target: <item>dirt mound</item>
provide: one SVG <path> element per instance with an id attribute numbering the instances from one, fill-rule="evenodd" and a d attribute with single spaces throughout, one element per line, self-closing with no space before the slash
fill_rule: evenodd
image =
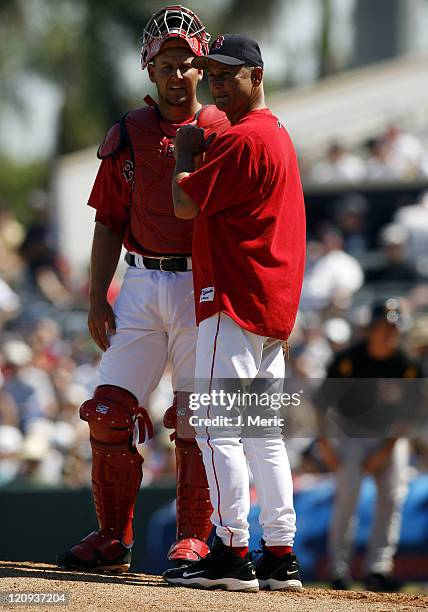
<path id="1" fill-rule="evenodd" d="M 65 592 L 70 600 L 67 606 L 48 606 L 41 604 L 29 606 L 20 605 L 18 610 L 65 610 L 69 612 L 85 612 L 90 611 L 117 612 L 125 610 L 132 610 L 156 612 L 189 611 L 196 610 L 243 612 L 266 612 L 270 611 L 293 612 L 332 612 L 339 611 L 354 612 L 420 611 L 428 608 L 428 595 L 380 594 L 354 591 L 344 592 L 310 588 L 301 593 L 262 592 L 256 593 L 231 593 L 220 591 L 205 591 L 167 586 L 161 577 L 139 574 L 113 575 L 67 572 L 52 565 L 28 562 L 0 562 L 1 592 L 12 591 L 16 597 L 21 593 L 35 592 L 42 593 Z M 1 603 L 0 609 L 15 609 L 19 606 Z"/>

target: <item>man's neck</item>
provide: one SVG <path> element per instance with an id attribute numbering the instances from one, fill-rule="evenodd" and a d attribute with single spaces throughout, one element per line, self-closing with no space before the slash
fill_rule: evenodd
<path id="1" fill-rule="evenodd" d="M 179 123 L 194 116 L 201 109 L 202 105 L 195 99 L 189 104 L 186 104 L 182 106 L 173 106 L 164 101 L 160 100 L 158 104 L 159 110 L 162 116 L 165 120 L 170 121 L 175 123 Z"/>
<path id="2" fill-rule="evenodd" d="M 249 99 L 248 104 L 243 107 L 237 112 L 231 115 L 226 114 L 232 126 L 238 122 L 238 121 L 248 114 L 253 111 L 265 109 L 267 108 L 265 101 L 264 96 L 260 96 L 256 99 L 253 100 Z"/>

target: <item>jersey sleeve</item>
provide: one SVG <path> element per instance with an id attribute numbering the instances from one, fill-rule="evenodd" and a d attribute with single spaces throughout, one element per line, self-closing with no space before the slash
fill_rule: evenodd
<path id="1" fill-rule="evenodd" d="M 128 226 L 128 220 L 122 220 L 118 218 L 98 210 L 97 210 L 96 214 L 95 221 L 101 223 L 114 232 L 120 234 L 125 232 Z"/>
<path id="2" fill-rule="evenodd" d="M 100 213 L 120 220 L 125 222 L 129 222 L 130 206 L 132 191 L 132 179 L 133 175 L 130 174 L 129 169 L 132 162 L 125 150 L 115 155 L 102 160 L 89 198 L 88 204 L 94 208 Z"/>
<path id="3" fill-rule="evenodd" d="M 203 166 L 180 181 L 179 185 L 185 192 L 200 208 L 200 217 L 211 215 L 233 206 L 237 202 L 241 202 L 245 197 L 257 184 L 256 160 L 251 145 L 247 140 L 228 133 L 216 138 L 206 155 Z"/>

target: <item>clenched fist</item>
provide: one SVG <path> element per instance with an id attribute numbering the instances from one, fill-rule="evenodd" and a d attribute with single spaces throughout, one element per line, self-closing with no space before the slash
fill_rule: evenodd
<path id="1" fill-rule="evenodd" d="M 191 125 L 187 125 L 180 128 L 177 132 L 175 140 L 175 158 L 181 153 L 187 153 L 195 157 L 202 154 L 208 150 L 216 135 L 215 133 L 211 134 L 206 140 L 205 138 L 204 129 Z"/>

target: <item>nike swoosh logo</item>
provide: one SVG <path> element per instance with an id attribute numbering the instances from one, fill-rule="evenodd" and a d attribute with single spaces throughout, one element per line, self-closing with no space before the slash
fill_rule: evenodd
<path id="1" fill-rule="evenodd" d="M 200 575 L 204 573 L 206 571 L 204 570 L 195 572 L 192 573 L 184 572 L 182 576 L 184 578 L 188 578 Z"/>
<path id="2" fill-rule="evenodd" d="M 290 576 L 298 574 L 298 571 L 293 571 L 291 572 L 287 570 L 287 575 Z"/>

